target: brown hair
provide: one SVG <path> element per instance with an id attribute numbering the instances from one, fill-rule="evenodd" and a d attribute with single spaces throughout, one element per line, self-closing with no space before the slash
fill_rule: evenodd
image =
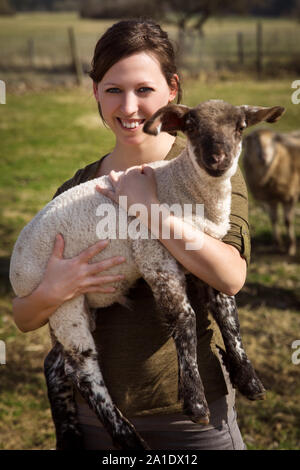
<path id="1" fill-rule="evenodd" d="M 141 52 L 149 52 L 154 55 L 160 64 L 162 72 L 170 88 L 174 87 L 174 74 L 177 74 L 174 49 L 166 32 L 162 30 L 160 26 L 150 19 L 132 19 L 118 22 L 112 25 L 102 36 L 98 41 L 96 45 L 92 62 L 92 68 L 89 75 L 95 83 L 99 83 L 108 70 L 116 63 L 120 60 L 134 54 Z M 178 103 L 181 101 L 182 93 L 180 82 L 176 80 L 178 89 L 177 98 Z M 100 115 L 103 118 L 99 102 L 98 107 Z"/>

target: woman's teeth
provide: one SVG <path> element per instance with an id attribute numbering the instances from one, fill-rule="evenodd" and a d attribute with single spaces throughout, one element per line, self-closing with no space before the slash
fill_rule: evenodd
<path id="1" fill-rule="evenodd" d="M 120 119 L 122 126 L 126 128 L 131 129 L 138 127 L 144 120 L 137 121 L 133 121 L 129 122 L 128 121 L 124 121 Z"/>

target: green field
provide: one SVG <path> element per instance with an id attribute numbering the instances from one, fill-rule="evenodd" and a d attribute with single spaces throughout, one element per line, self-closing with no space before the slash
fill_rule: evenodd
<path id="1" fill-rule="evenodd" d="M 235 66 L 238 62 L 237 47 L 237 33 L 243 33 L 244 55 L 244 66 L 248 69 L 254 66 L 256 58 L 256 25 L 259 20 L 263 26 L 263 50 L 265 67 L 269 70 L 270 64 L 288 65 L 299 64 L 300 56 L 299 46 L 300 38 L 300 29 L 297 20 L 277 18 L 225 17 L 227 18 L 211 18 L 204 24 L 204 36 L 191 35 L 186 38 L 185 50 L 183 51 L 185 67 L 194 72 L 201 70 L 211 70 L 225 66 Z M 25 13 L 10 17 L 0 17 L 0 70 L 9 66 L 27 67 L 30 62 L 28 55 L 28 39 L 34 39 L 34 51 L 36 67 L 44 67 L 48 68 L 70 63 L 70 54 L 67 28 L 73 26 L 76 34 L 79 52 L 82 62 L 89 66 L 94 46 L 98 38 L 113 21 L 80 19 L 76 13 Z M 171 24 L 166 24 L 165 28 L 169 33 L 174 42 L 179 46 L 177 28 Z"/>
<path id="2" fill-rule="evenodd" d="M 7 94 L 7 105 L 0 105 L 0 261 L 5 262 L 9 257 L 14 243 L 21 229 L 52 197 L 57 187 L 77 170 L 109 151 L 113 145 L 113 136 L 100 122 L 91 89 L 87 87 Z M 299 378 L 300 366 L 292 363 L 292 342 L 300 338 L 300 217 L 300 204 L 297 209 L 298 256 L 292 259 L 273 249 L 270 224 L 265 212 L 250 197 L 250 221 L 253 245 L 252 260 L 245 286 L 238 295 L 241 326 L 245 345 L 256 368 L 268 390 L 267 398 L 264 402 L 250 403 L 239 395 L 237 399 L 238 418 L 242 433 L 249 449 L 300 449 L 300 443 L 300 389 Z M 43 360 L 50 347 L 47 327 L 25 334 L 18 331 L 12 320 L 11 307 L 12 292 L 8 290 L 2 277 L 0 304 L 0 340 L 6 341 L 6 365 L 0 365 L 0 449 L 49 449 L 55 446 L 54 432 L 43 374 Z M 226 81 L 194 81 L 187 79 L 182 83 L 185 91 L 183 103 L 192 105 L 209 98 L 221 98 L 235 104 L 282 105 L 287 108 L 286 115 L 271 128 L 284 131 L 300 128 L 300 105 L 291 104 L 291 84 L 296 76 L 289 79 L 262 81 L 244 80 Z M 100 32 L 105 29 L 106 23 L 79 21 L 72 15 L 19 15 L 16 19 L 0 18 L 0 44 L 7 41 L 11 55 L 28 34 L 39 34 L 56 55 L 58 46 L 57 39 L 50 41 L 50 31 L 60 31 L 62 36 L 71 17 L 81 39 L 80 46 L 84 54 L 91 55 L 91 45 Z M 230 29 L 250 28 L 248 20 L 243 23 L 231 19 Z M 211 34 L 226 27 L 225 22 L 210 21 Z M 15 30 L 11 29 L 14 20 Z"/>

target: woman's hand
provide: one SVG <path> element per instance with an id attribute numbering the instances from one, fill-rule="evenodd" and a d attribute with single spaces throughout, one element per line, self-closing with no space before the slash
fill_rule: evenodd
<path id="1" fill-rule="evenodd" d="M 150 212 L 151 208 L 151 204 L 158 204 L 157 190 L 156 181 L 153 169 L 151 167 L 144 164 L 144 165 L 132 167 L 122 173 L 116 173 L 113 169 L 109 174 L 109 178 L 112 185 L 113 189 L 102 188 L 98 185 L 96 186 L 96 190 L 119 204 L 119 196 L 127 196 L 127 206 L 123 206 L 121 202 L 121 206 L 126 209 L 136 203 L 143 204 Z"/>
<path id="2" fill-rule="evenodd" d="M 44 284 L 55 299 L 64 301 L 69 300 L 81 294 L 92 292 L 110 293 L 115 291 L 114 287 L 105 285 L 124 278 L 124 275 L 117 275 L 103 274 L 103 272 L 114 266 L 124 262 L 126 258 L 118 256 L 95 263 L 89 263 L 93 257 L 105 249 L 109 242 L 108 240 L 102 240 L 86 249 L 77 256 L 70 259 L 64 259 L 63 255 L 64 249 L 64 240 L 62 234 L 56 236 L 53 252 L 49 259 L 43 281 Z"/>
<path id="3" fill-rule="evenodd" d="M 64 302 L 84 293 L 93 292 L 111 293 L 115 291 L 115 287 L 107 285 L 124 278 L 124 275 L 112 275 L 103 273 L 108 269 L 124 262 L 124 257 L 114 257 L 95 263 L 88 263 L 94 256 L 104 250 L 108 243 L 107 240 L 98 242 L 85 250 L 76 257 L 69 259 L 63 259 L 64 245 L 64 240 L 61 234 L 56 236 L 53 252 L 49 259 L 43 279 L 37 288 L 29 295 L 22 297 L 17 297 L 13 299 L 13 312 L 14 320 L 18 328 L 24 332 L 32 331 L 46 324 L 49 318 L 57 309 Z"/>

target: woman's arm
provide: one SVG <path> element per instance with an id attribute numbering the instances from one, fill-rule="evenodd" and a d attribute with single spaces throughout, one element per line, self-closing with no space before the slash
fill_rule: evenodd
<path id="1" fill-rule="evenodd" d="M 14 320 L 17 326 L 21 331 L 26 332 L 34 330 L 46 324 L 49 318 L 57 309 L 62 303 L 84 293 L 91 292 L 98 292 L 109 293 L 115 291 L 114 287 L 104 285 L 122 279 L 123 275 L 107 275 L 99 274 L 113 266 L 117 265 L 125 261 L 125 257 L 115 257 L 96 263 L 88 263 L 95 255 L 103 250 L 108 244 L 107 240 L 98 242 L 87 249 L 74 258 L 68 259 L 63 259 L 64 243 L 63 237 L 59 234 L 56 238 L 53 252 L 48 262 L 44 276 L 39 286 L 30 295 L 23 297 L 17 297 L 13 299 L 13 312 Z"/>
<path id="2" fill-rule="evenodd" d="M 246 280 L 247 266 L 245 259 L 242 258 L 238 250 L 232 246 L 214 238 L 196 229 L 182 219 L 167 213 L 160 222 L 159 229 L 154 227 L 154 232 L 161 242 L 176 259 L 179 262 L 190 272 L 214 288 L 228 295 L 235 295 L 243 286 Z M 201 247 L 197 249 L 187 250 L 187 244 L 192 243 Z M 170 237 L 166 239 L 162 237 L 162 233 L 167 233 L 170 229 Z M 178 239 L 174 238 L 174 234 L 182 233 L 182 237 Z M 151 217 L 148 221 L 149 226 L 151 229 Z"/>
<path id="3" fill-rule="evenodd" d="M 246 277 L 247 265 L 237 249 L 212 237 L 193 227 L 182 219 L 167 212 L 161 219 L 158 228 L 151 221 L 151 204 L 159 204 L 156 189 L 156 183 L 153 171 L 150 167 L 142 165 L 141 167 L 134 167 L 127 171 L 121 176 L 116 175 L 114 171 L 109 174 L 113 187 L 113 191 L 98 187 L 97 190 L 119 203 L 119 195 L 127 196 L 127 207 L 137 202 L 147 207 L 148 219 L 142 221 L 143 213 L 139 214 L 142 222 L 148 226 L 173 256 L 189 271 L 216 289 L 228 295 L 234 295 L 243 287 Z M 186 245 L 192 241 L 202 247 L 187 251 Z M 170 238 L 161 237 L 163 233 L 168 233 L 170 229 Z M 182 238 L 174 238 L 175 233 L 182 233 Z"/>

